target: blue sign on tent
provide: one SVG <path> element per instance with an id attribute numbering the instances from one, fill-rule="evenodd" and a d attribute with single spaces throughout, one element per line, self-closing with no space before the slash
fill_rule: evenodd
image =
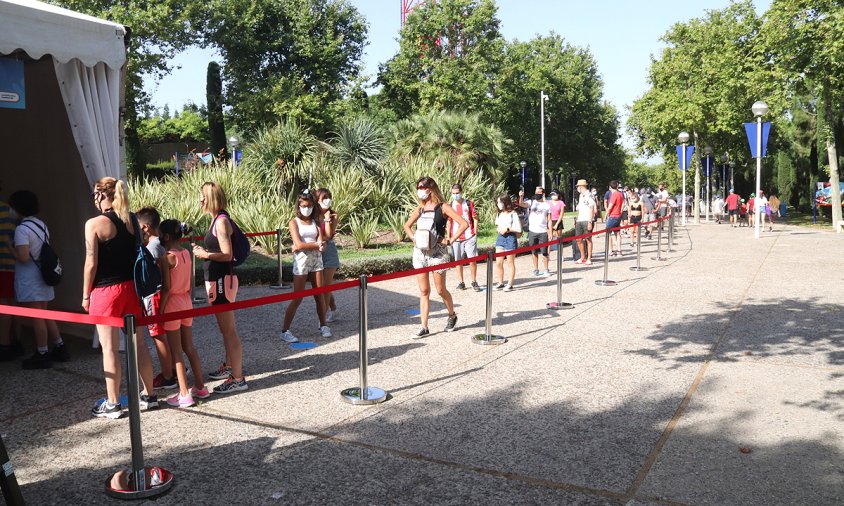
<path id="1" fill-rule="evenodd" d="M 681 171 L 686 171 L 690 166 L 691 162 L 694 152 L 694 146 L 690 145 L 686 146 L 686 150 L 685 167 L 682 167 L 683 163 L 683 154 L 682 145 L 676 145 L 678 160 L 678 165 Z"/>
<path id="2" fill-rule="evenodd" d="M 757 123 L 744 123 L 745 128 L 749 143 L 752 158 L 757 158 Z M 762 152 L 761 157 L 766 157 L 766 148 L 769 136 L 771 124 L 770 122 L 764 122 L 762 125 Z"/>
<path id="3" fill-rule="evenodd" d="M 24 65 L 23 61 L 11 59 L 3 58 L 0 61 L 0 108 L 22 109 L 26 108 L 24 76 Z"/>

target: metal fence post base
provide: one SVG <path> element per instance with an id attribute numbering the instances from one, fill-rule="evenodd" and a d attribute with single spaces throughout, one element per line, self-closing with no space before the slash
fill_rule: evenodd
<path id="1" fill-rule="evenodd" d="M 385 402 L 388 398 L 388 393 L 380 388 L 368 386 L 367 372 L 368 362 L 367 336 L 368 324 L 367 275 L 360 276 L 359 297 L 359 386 L 342 390 L 340 394 L 343 401 L 355 405 L 370 405 Z"/>
<path id="2" fill-rule="evenodd" d="M 173 473 L 159 467 L 145 466 L 143 452 L 140 421 L 138 364 L 137 359 L 137 339 L 135 315 L 129 314 L 124 317 L 124 331 L 127 337 L 126 350 L 126 365 L 129 413 L 129 418 L 132 466 L 131 470 L 121 470 L 105 480 L 105 491 L 108 496 L 121 499 L 141 499 L 155 497 L 168 491 L 173 486 Z"/>
<path id="3" fill-rule="evenodd" d="M 474 344 L 485 345 L 496 345 L 506 343 L 507 339 L 501 336 L 493 335 L 491 327 L 492 323 L 492 293 L 494 253 L 489 251 L 487 258 L 487 281 L 485 310 L 486 312 L 485 333 L 473 335 L 470 341 Z"/>
<path id="4" fill-rule="evenodd" d="M 614 281 L 608 279 L 608 270 L 610 243 L 610 234 L 612 233 L 610 229 L 605 229 L 605 243 L 604 260 L 603 279 L 594 281 L 597 286 L 615 286 L 617 283 Z"/>
<path id="5" fill-rule="evenodd" d="M 574 308 L 573 304 L 566 302 L 562 302 L 562 269 L 564 256 L 563 253 L 563 239 L 561 236 L 558 241 L 557 250 L 557 287 L 556 300 L 545 305 L 548 310 L 557 310 L 570 309 Z"/>

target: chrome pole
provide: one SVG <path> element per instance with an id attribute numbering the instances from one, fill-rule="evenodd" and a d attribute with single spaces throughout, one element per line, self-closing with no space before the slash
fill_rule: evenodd
<path id="1" fill-rule="evenodd" d="M 356 405 L 369 405 L 384 402 L 388 396 L 387 392 L 379 388 L 369 386 L 367 379 L 368 355 L 367 342 L 368 320 L 367 275 L 361 275 L 359 281 L 359 386 L 346 389 L 341 392 L 341 397 L 345 402 Z"/>
<path id="2" fill-rule="evenodd" d="M 282 260 L 281 256 L 282 246 L 282 229 L 276 229 L 277 243 L 277 256 L 278 280 L 276 285 L 271 285 L 270 288 L 273 289 L 281 289 L 290 288 L 287 286 L 283 283 L 283 279 Z"/>
<path id="3" fill-rule="evenodd" d="M 610 236 L 611 232 L 608 227 L 605 231 L 605 246 L 604 259 L 603 280 L 596 280 L 594 284 L 601 286 L 613 286 L 617 284 L 615 281 L 608 280 L 608 264 L 609 260 L 610 240 Z"/>
<path id="4" fill-rule="evenodd" d="M 657 257 L 652 257 L 652 260 L 659 261 L 663 261 L 667 259 L 661 257 L 661 252 L 662 238 L 662 234 L 664 219 L 660 219 L 657 229 L 658 229 L 657 253 Z"/>
<path id="5" fill-rule="evenodd" d="M 550 310 L 570 309 L 574 307 L 572 303 L 562 302 L 562 280 L 563 260 L 564 256 L 563 251 L 564 246 L 562 237 L 560 237 L 558 241 L 557 258 L 557 272 L 556 295 L 556 301 L 548 303 L 545 307 Z"/>
<path id="6" fill-rule="evenodd" d="M 135 491 L 143 491 L 147 488 L 141 435 L 139 397 L 140 384 L 138 374 L 137 349 L 137 338 L 135 318 L 133 314 L 124 315 L 124 332 L 127 338 L 126 349 L 128 398 L 132 469 L 132 475 L 135 486 Z"/>
<path id="7" fill-rule="evenodd" d="M 507 341 L 505 337 L 492 335 L 492 302 L 493 280 L 493 274 L 494 252 L 490 251 L 487 257 L 487 269 L 486 298 L 485 333 L 472 336 L 472 342 L 476 344 L 486 345 L 501 344 Z"/>
<path id="8" fill-rule="evenodd" d="M 637 230 L 636 261 L 636 267 L 630 267 L 630 271 L 645 271 L 649 269 L 641 267 L 641 244 L 642 240 L 641 229 L 641 221 L 636 228 Z"/>
<path id="9" fill-rule="evenodd" d="M 195 291 L 196 285 L 196 272 L 197 262 L 195 257 L 194 252 L 195 241 L 193 235 L 190 238 L 191 273 L 191 297 L 194 302 L 202 302 L 205 300 L 202 298 L 197 296 Z"/>
<path id="10" fill-rule="evenodd" d="M 669 218 L 668 244 L 667 251 L 672 253 L 672 246 L 674 243 L 674 214 L 673 209 L 670 213 Z"/>

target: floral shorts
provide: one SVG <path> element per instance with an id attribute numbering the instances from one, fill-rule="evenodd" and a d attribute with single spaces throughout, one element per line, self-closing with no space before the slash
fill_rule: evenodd
<path id="1" fill-rule="evenodd" d="M 432 249 L 427 251 L 420 250 L 419 248 L 414 248 L 412 258 L 413 268 L 418 269 L 448 263 L 450 260 L 448 248 L 445 245 L 439 244 Z M 433 271 L 439 273 L 443 273 L 447 271 L 447 269 Z"/>

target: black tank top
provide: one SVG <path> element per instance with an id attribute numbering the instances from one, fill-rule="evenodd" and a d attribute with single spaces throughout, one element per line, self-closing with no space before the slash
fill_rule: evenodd
<path id="1" fill-rule="evenodd" d="M 215 280 L 233 272 L 231 262 L 222 262 L 207 260 L 203 267 L 208 280 Z M 221 250 L 218 238 L 214 233 L 215 229 L 216 219 L 227 219 L 229 215 L 225 210 L 221 210 L 211 224 L 204 238 L 204 242 L 206 250 L 211 253 L 220 253 Z"/>
<path id="2" fill-rule="evenodd" d="M 104 287 L 113 285 L 133 279 L 134 262 L 137 256 L 137 240 L 135 235 L 131 234 L 123 221 L 119 219 L 114 211 L 109 211 L 103 214 L 115 225 L 117 232 L 114 237 L 106 241 L 98 243 L 98 259 L 97 268 L 94 278 L 94 287 Z"/>

